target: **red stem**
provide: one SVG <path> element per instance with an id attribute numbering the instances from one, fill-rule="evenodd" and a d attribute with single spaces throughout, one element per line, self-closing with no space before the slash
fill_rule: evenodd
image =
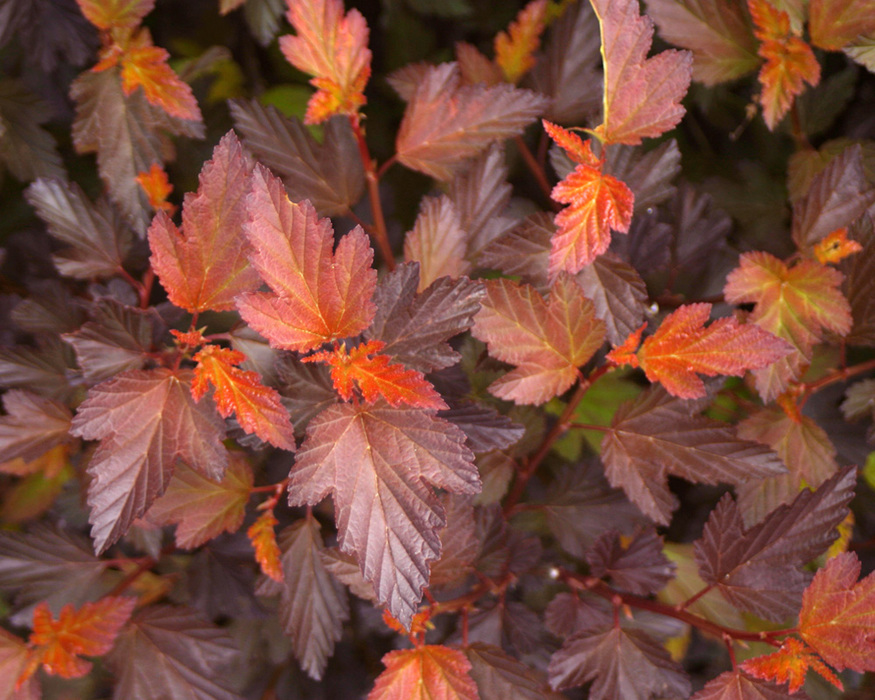
<path id="1" fill-rule="evenodd" d="M 378 248 L 389 270 L 394 270 L 395 262 L 388 236 L 379 193 L 379 174 L 377 170 L 375 161 L 371 158 L 361 125 L 356 118 L 350 117 L 350 123 L 354 132 L 364 168 L 368 194 L 374 223 L 372 230 L 368 231 Z"/>
<path id="2" fill-rule="evenodd" d="M 528 168 L 535 178 L 540 188 L 544 194 L 550 201 L 553 208 L 557 211 L 561 209 L 561 205 L 551 199 L 552 188 L 547 180 L 544 170 L 532 153 L 521 136 L 516 136 L 515 142 L 522 157 Z"/>

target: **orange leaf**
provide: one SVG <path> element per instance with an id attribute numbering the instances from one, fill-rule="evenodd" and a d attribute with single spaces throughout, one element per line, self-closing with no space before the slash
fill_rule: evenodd
<path id="1" fill-rule="evenodd" d="M 462 652 L 440 645 L 426 645 L 418 648 L 388 652 L 383 658 L 386 669 L 378 678 L 367 700 L 430 700 L 437 698 L 444 700 L 480 700 L 477 686 L 469 674 L 471 664 Z"/>
<path id="2" fill-rule="evenodd" d="M 741 665 L 744 670 L 756 677 L 781 683 L 789 683 L 789 691 L 791 695 L 801 688 L 804 683 L 806 674 L 809 668 L 816 672 L 839 689 L 843 691 L 843 686 L 835 674 L 802 642 L 795 638 L 790 637 L 785 640 L 779 650 L 773 653 L 748 660 Z"/>
<path id="3" fill-rule="evenodd" d="M 821 264 L 834 264 L 849 256 L 862 251 L 863 247 L 859 242 L 847 238 L 848 231 L 847 227 L 842 227 L 825 236 L 821 241 L 814 246 L 814 255 Z"/>
<path id="4" fill-rule="evenodd" d="M 278 521 L 271 510 L 267 510 L 247 529 L 247 535 L 255 550 L 255 557 L 263 573 L 275 581 L 280 582 L 284 581 L 281 559 L 281 552 L 276 539 L 275 527 Z"/>
<path id="5" fill-rule="evenodd" d="M 761 42 L 772 41 L 781 41 L 790 35 L 790 19 L 788 14 L 772 5 L 768 0 L 748 0 L 748 8 L 754 23 L 754 34 Z"/>
<path id="6" fill-rule="evenodd" d="M 136 599 L 131 597 L 106 597 L 94 603 L 86 603 L 77 611 L 69 604 L 64 606 L 56 620 L 52 619 L 52 614 L 46 602 L 38 604 L 34 610 L 33 627 L 29 642 L 34 649 L 30 664 L 18 680 L 19 686 L 41 665 L 47 673 L 67 678 L 84 676 L 91 668 L 91 662 L 81 659 L 78 655 L 100 656 L 108 652 L 113 646 L 115 638 L 130 617 L 136 604 Z"/>
<path id="7" fill-rule="evenodd" d="M 288 20 L 297 32 L 296 36 L 288 35 L 280 38 L 280 47 L 287 60 L 298 69 L 313 76 L 311 84 L 320 89 L 310 99 L 305 121 L 312 124 L 318 123 L 335 114 L 345 114 L 357 120 L 359 108 L 367 102 L 363 92 L 370 74 L 371 51 L 367 48 L 369 31 L 365 19 L 357 10 L 351 9 L 344 17 L 342 0 L 289 0 Z"/>
<path id="8" fill-rule="evenodd" d="M 535 62 L 534 52 L 538 49 L 541 35 L 545 26 L 547 0 L 533 0 L 523 8 L 509 27 L 507 33 L 501 31 L 496 37 L 494 43 L 496 62 L 503 72 L 506 81 L 517 84 L 524 74 L 534 66 Z"/>
<path id="9" fill-rule="evenodd" d="M 121 75 L 124 94 L 129 95 L 138 87 L 142 87 L 148 102 L 159 107 L 172 116 L 202 123 L 202 115 L 190 86 L 181 80 L 167 63 L 170 54 L 161 47 L 147 45 L 127 49 L 121 60 L 122 66 Z"/>
<path id="10" fill-rule="evenodd" d="M 247 359 L 242 352 L 213 345 L 205 345 L 193 358 L 198 364 L 195 369 L 195 375 L 191 388 L 193 398 L 198 402 L 207 391 L 209 383 L 215 387 L 214 399 L 219 412 L 224 418 L 234 413 L 243 429 L 278 447 L 291 451 L 295 450 L 294 432 L 288 413 L 281 403 L 278 392 L 273 388 L 264 386 L 256 372 L 241 370 L 235 366 Z"/>
<path id="11" fill-rule="evenodd" d="M 448 407 L 421 372 L 391 362 L 389 356 L 377 354 L 385 345 L 382 341 L 371 340 L 348 351 L 345 346 L 339 345 L 332 351 L 320 352 L 305 358 L 304 362 L 326 361 L 331 367 L 331 375 L 336 390 L 347 402 L 352 398 L 354 384 L 358 386 L 366 402 L 373 403 L 382 397 L 394 406 L 405 404 L 422 408 L 441 410 Z"/>
<path id="12" fill-rule="evenodd" d="M 589 140 L 585 141 L 572 131 L 563 128 L 546 120 L 542 120 L 543 127 L 547 133 L 566 153 L 574 162 L 596 168 L 600 168 L 600 159 L 596 157 L 592 151 Z"/>
<path id="13" fill-rule="evenodd" d="M 788 354 L 792 349 L 787 343 L 754 324 L 741 324 L 733 317 L 719 319 L 706 328 L 704 324 L 710 316 L 711 304 L 699 303 L 682 306 L 665 318 L 655 333 L 645 340 L 638 354 L 638 361 L 651 382 L 659 381 L 670 394 L 686 399 L 704 397 L 707 391 L 697 373 L 709 376 L 723 375 L 742 376 L 747 370 L 765 367 Z"/>
<path id="14" fill-rule="evenodd" d="M 158 163 L 153 162 L 149 171 L 139 173 L 136 180 L 147 194 L 150 206 L 156 211 L 161 210 L 165 211 L 171 216 L 175 213 L 176 207 L 166 199 L 173 190 L 173 186 L 169 183 L 167 174 Z"/>
<path id="15" fill-rule="evenodd" d="M 799 635 L 826 661 L 840 670 L 848 668 L 858 671 L 875 671 L 875 572 L 857 582 L 861 567 L 860 562 L 855 553 L 841 553 L 829 560 L 823 568 L 816 573 L 811 583 L 804 593 L 799 618 Z"/>
<path id="16" fill-rule="evenodd" d="M 143 18 L 154 8 L 155 0 L 77 0 L 83 15 L 96 27 L 103 30 L 127 28 L 132 29 L 139 25 Z"/>
<path id="17" fill-rule="evenodd" d="M 605 357 L 608 361 L 618 366 L 629 365 L 636 368 L 640 365 L 636 353 L 640 345 L 643 332 L 647 326 L 646 322 L 635 331 L 629 334 L 622 344 L 613 348 Z"/>
<path id="18" fill-rule="evenodd" d="M 597 129 L 598 137 L 605 143 L 641 144 L 643 137 L 655 137 L 676 126 L 686 111 L 680 103 L 687 91 L 692 77 L 692 55 L 689 51 L 667 50 L 647 59 L 653 36 L 653 23 L 649 18 L 639 15 L 639 0 L 592 0 L 592 4 L 600 23 L 604 72 L 603 123 Z"/>

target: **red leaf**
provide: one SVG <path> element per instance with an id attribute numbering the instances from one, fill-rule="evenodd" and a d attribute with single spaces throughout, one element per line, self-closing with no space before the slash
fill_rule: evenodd
<path id="1" fill-rule="evenodd" d="M 365 579 L 373 583 L 379 599 L 400 622 L 408 625 L 427 582 L 429 562 L 440 557 L 439 529 L 445 525 L 445 514 L 434 489 L 441 488 L 453 493 L 472 494 L 480 491 L 479 476 L 461 429 L 421 409 L 393 408 L 380 402 L 373 406 L 336 404 L 325 410 L 309 424 L 307 438 L 299 451 L 289 478 L 289 501 L 290 505 L 316 504 L 332 492 L 341 550 L 356 555 Z"/>
<path id="2" fill-rule="evenodd" d="M 859 242 L 847 238 L 848 231 L 847 227 L 842 227 L 829 234 L 814 246 L 814 254 L 820 264 L 836 264 L 845 258 L 862 251 L 863 247 Z"/>
<path id="3" fill-rule="evenodd" d="M 840 690 L 844 690 L 842 684 L 833 672 L 802 642 L 795 638 L 791 637 L 785 640 L 778 651 L 748 660 L 741 664 L 742 668 L 753 676 L 763 679 L 776 681 L 778 683 L 789 683 L 788 689 L 791 694 L 795 693 L 801 688 L 805 681 L 805 677 L 809 668 L 815 671 Z"/>
<path id="4" fill-rule="evenodd" d="M 818 571 L 803 595 L 798 627 L 800 636 L 828 663 L 840 670 L 848 668 L 861 672 L 875 670 L 875 572 L 857 582 L 861 567 L 860 562 L 855 553 L 841 553 L 830 559 L 822 569 Z"/>
<path id="5" fill-rule="evenodd" d="M 247 323 L 269 340 L 272 347 L 305 352 L 316 348 L 327 342 L 358 334 L 368 326 L 376 311 L 371 299 L 376 283 L 376 271 L 371 268 L 373 253 L 366 234 L 359 226 L 342 238 L 333 254 L 332 249 L 334 237 L 330 219 L 319 219 L 310 202 L 291 203 L 281 181 L 259 164 L 252 176 L 252 190 L 248 200 L 251 218 L 244 229 L 252 248 L 250 254 L 252 263 L 273 292 L 248 292 L 237 299 L 237 306 Z"/>
<path id="6" fill-rule="evenodd" d="M 88 494 L 95 550 L 101 552 L 125 533 L 133 520 L 141 516 L 168 485 L 176 460 L 181 459 L 204 475 L 220 480 L 227 465 L 227 453 L 221 442 L 225 428 L 211 401 L 195 404 L 188 382 L 189 373 L 160 368 L 146 371 L 135 370 L 122 373 L 92 388 L 73 420 L 71 434 L 88 439 L 97 439 L 101 441 L 87 468 L 91 477 Z"/>
<path id="7" fill-rule="evenodd" d="M 676 126 L 686 111 L 680 103 L 690 84 L 692 72 L 692 54 L 687 51 L 667 50 L 647 59 L 652 42 L 653 24 L 650 19 L 639 15 L 639 4 L 637 0 L 592 0 L 592 4 L 601 24 L 602 52 L 604 71 L 604 122 L 596 130 L 600 139 L 607 144 L 622 143 L 632 145 L 641 144 L 643 137 L 656 137 Z"/>
<path id="8" fill-rule="evenodd" d="M 275 529 L 278 521 L 271 510 L 267 510 L 247 529 L 247 535 L 255 550 L 255 558 L 264 574 L 274 580 L 280 582 L 284 580 L 280 549 L 277 543 Z"/>
<path id="9" fill-rule="evenodd" d="M 149 241 L 152 252 L 151 263 L 162 282 L 172 303 L 193 313 L 208 310 L 229 310 L 234 308 L 234 299 L 238 294 L 258 287 L 258 275 L 250 266 L 245 254 L 246 242 L 239 230 L 246 220 L 245 200 L 252 165 L 233 132 L 228 132 L 213 151 L 213 158 L 204 165 L 199 178 L 199 187 L 196 194 L 186 196 L 183 211 L 182 233 L 162 211 L 157 214 L 149 230 Z"/>
<path id="10" fill-rule="evenodd" d="M 606 251 L 611 241 L 611 230 L 628 232 L 633 213 L 634 195 L 625 183 L 602 171 L 603 166 L 592 152 L 589 141 L 584 142 L 575 134 L 544 121 L 544 126 L 548 133 L 568 154 L 578 164 L 575 169 L 554 187 L 550 196 L 556 201 L 571 205 L 556 215 L 555 220 L 558 230 L 553 238 L 550 256 L 550 274 L 554 275 L 563 270 L 576 273 Z"/>
<path id="11" fill-rule="evenodd" d="M 101 656 L 110 650 L 120 629 L 128 622 L 137 601 L 134 597 L 106 597 L 95 603 L 86 603 L 77 612 L 72 605 L 67 605 L 60 611 L 57 620 L 52 619 L 51 611 L 46 603 L 41 603 L 34 609 L 33 628 L 29 641 L 33 648 L 30 672 L 40 664 L 47 673 L 67 678 L 84 676 L 91 668 L 91 662 L 81 659 L 80 655 Z M 29 674 L 26 670 L 19 682 L 23 682 Z"/>
<path id="12" fill-rule="evenodd" d="M 535 63 L 534 53 L 540 44 L 540 34 L 544 31 L 547 6 L 547 0 L 531 0 L 519 13 L 506 32 L 500 32 L 496 37 L 494 43 L 496 64 L 500 67 L 506 81 L 517 84 L 522 77 Z"/>
<path id="13" fill-rule="evenodd" d="M 431 700 L 436 697 L 445 700 L 480 700 L 477 687 L 470 675 L 471 664 L 462 652 L 440 645 L 426 645 L 413 649 L 391 651 L 382 658 L 386 668 L 378 678 L 367 700 Z"/>
<path id="14" fill-rule="evenodd" d="M 136 180 L 140 185 L 148 196 L 150 206 L 156 211 L 161 210 L 166 211 L 170 217 L 176 212 L 176 206 L 166 200 L 173 190 L 173 186 L 169 182 L 167 174 L 158 163 L 153 163 L 149 171 L 141 172 L 137 175 Z"/>
<path id="15" fill-rule="evenodd" d="M 27 680 L 22 679 L 23 673 L 35 670 L 27 667 L 31 657 L 31 651 L 22 639 L 8 632 L 4 629 L 0 629 L 0 697 L 4 700 L 39 700 L 42 696 L 36 680 L 32 677 Z M 22 682 L 18 683 L 21 678 Z"/>
<path id="16" fill-rule="evenodd" d="M 839 51 L 862 36 L 871 35 L 875 30 L 875 0 L 811 0 L 808 9 L 809 31 L 812 43 L 821 48 L 832 51 Z"/>
<path id="17" fill-rule="evenodd" d="M 145 16 L 151 12 L 154 7 L 155 0 L 76 0 L 84 16 L 99 29 L 105 30 L 137 27 Z"/>
<path id="18" fill-rule="evenodd" d="M 378 354 L 385 344 L 381 341 L 371 340 L 348 351 L 344 345 L 338 345 L 333 351 L 325 351 L 303 358 L 304 362 L 324 361 L 331 366 L 331 374 L 334 386 L 345 401 L 352 400 L 354 383 L 359 388 L 366 402 L 372 403 L 382 398 L 395 407 L 404 404 L 426 409 L 439 410 L 449 408 L 422 373 L 391 362 L 387 355 Z"/>
<path id="19" fill-rule="evenodd" d="M 344 16 L 342 0 L 289 0 L 288 20 L 297 32 L 297 36 L 286 35 L 279 39 L 280 47 L 287 60 L 298 69 L 316 77 L 310 82 L 320 90 L 309 100 L 306 118 L 306 123 L 317 124 L 335 114 L 345 114 L 358 120 L 358 109 L 367 102 L 363 93 L 370 73 L 371 52 L 367 47 L 369 31 L 365 20 L 358 10 L 352 9 Z"/>
<path id="20" fill-rule="evenodd" d="M 446 196 L 424 198 L 413 229 L 406 234 L 404 245 L 404 257 L 407 262 L 417 261 L 420 265 L 420 277 L 418 291 L 422 291 L 440 277 L 448 276 L 454 279 L 469 271 L 471 266 L 465 259 L 468 234 L 462 229 L 459 214 L 451 199 Z"/>
<path id="21" fill-rule="evenodd" d="M 487 344 L 490 355 L 502 361 L 518 365 L 516 369 L 500 378 L 490 386 L 490 391 L 497 396 L 523 404 L 541 404 L 568 389 L 578 377 L 578 368 L 587 362 L 604 342 L 605 323 L 595 317 L 594 304 L 585 298 L 578 284 L 569 275 L 561 275 L 554 284 L 549 299 L 545 300 L 533 287 L 504 279 L 489 281 L 486 286 L 487 297 L 476 317 L 472 333 Z"/>
<path id="22" fill-rule="evenodd" d="M 191 88 L 187 83 L 183 82 L 167 63 L 170 55 L 164 48 L 150 45 L 127 49 L 121 59 L 121 73 L 122 87 L 125 95 L 131 95 L 138 87 L 142 87 L 147 100 L 173 117 L 202 123 L 203 118 Z"/>
<path id="23" fill-rule="evenodd" d="M 741 376 L 748 370 L 766 367 L 791 352 L 792 346 L 754 324 L 741 324 L 733 317 L 719 319 L 706 328 L 704 324 L 710 316 L 711 304 L 701 303 L 682 306 L 664 319 L 655 333 L 646 339 L 636 355 L 650 382 L 660 382 L 670 394 L 686 399 L 705 397 L 705 386 L 697 374 L 709 376 L 726 375 Z"/>
<path id="24" fill-rule="evenodd" d="M 207 345 L 192 357 L 197 363 L 191 389 L 193 398 L 198 401 L 206 394 L 210 383 L 215 387 L 214 399 L 219 412 L 224 418 L 234 414 L 244 431 L 251 433 L 279 448 L 291 451 L 295 450 L 294 430 L 286 410 L 281 403 L 279 394 L 274 388 L 263 386 L 259 375 L 253 371 L 246 371 L 234 367 L 247 359 L 242 352 L 213 345 Z"/>

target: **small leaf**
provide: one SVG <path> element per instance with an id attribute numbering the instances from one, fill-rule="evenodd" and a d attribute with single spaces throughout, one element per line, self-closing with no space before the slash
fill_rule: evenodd
<path id="1" fill-rule="evenodd" d="M 155 0 L 77 0 L 83 15 L 94 25 L 99 29 L 107 30 L 137 27 L 145 16 L 149 14 L 154 7 Z"/>
<path id="2" fill-rule="evenodd" d="M 251 292 L 237 297 L 237 306 L 247 323 L 269 340 L 272 347 L 303 352 L 317 348 L 324 343 L 357 334 L 370 324 L 375 310 L 371 299 L 376 281 L 376 271 L 372 269 L 373 251 L 363 230 L 358 226 L 340 240 L 336 252 L 332 252 L 333 230 L 329 219 L 319 219 L 311 204 L 306 200 L 299 204 L 290 201 L 279 179 L 260 165 L 255 168 L 248 204 L 252 219 L 243 227 L 251 246 L 251 262 L 273 292 Z"/>
<path id="3" fill-rule="evenodd" d="M 788 696 L 786 689 L 767 681 L 762 681 L 738 669 L 737 670 L 724 672 L 716 678 L 707 683 L 702 690 L 692 696 L 691 700 L 786 700 Z M 795 700 L 809 700 L 808 696 L 803 693 L 798 693 L 793 696 Z"/>
<path id="4" fill-rule="evenodd" d="M 172 216 L 176 210 L 176 206 L 167 201 L 167 197 L 173 192 L 173 186 L 169 182 L 167 174 L 157 163 L 153 163 L 149 170 L 138 174 L 136 180 L 147 194 L 150 206 L 156 211 L 163 210 Z"/>
<path id="5" fill-rule="evenodd" d="M 281 561 L 281 552 L 276 539 L 275 527 L 278 521 L 271 510 L 267 510 L 247 529 L 247 534 L 255 550 L 255 558 L 264 574 L 275 581 L 280 582 L 284 580 L 284 573 Z"/>
<path id="6" fill-rule="evenodd" d="M 599 578 L 610 577 L 613 586 L 621 590 L 640 595 L 647 595 L 658 592 L 674 575 L 674 566 L 662 553 L 663 542 L 661 537 L 657 536 L 654 530 L 639 530 L 626 544 L 622 544 L 619 535 L 616 531 L 610 531 L 601 536 L 587 553 L 585 558 L 590 567 L 590 574 Z"/>
<path id="7" fill-rule="evenodd" d="M 605 79 L 603 114 L 604 122 L 595 130 L 601 140 L 608 144 L 622 143 L 630 145 L 639 145 L 644 137 L 657 137 L 677 125 L 686 111 L 680 103 L 690 84 L 692 72 L 692 54 L 687 51 L 667 50 L 647 59 L 652 42 L 653 24 L 649 18 L 640 15 L 638 0 L 593 0 L 592 4 L 601 26 L 602 52 Z"/>
<path id="8" fill-rule="evenodd" d="M 604 341 L 605 323 L 596 318 L 592 302 L 585 298 L 578 284 L 570 276 L 564 275 L 558 278 L 547 301 L 532 287 L 503 279 L 487 282 L 487 298 L 476 318 L 472 332 L 477 338 L 486 342 L 491 356 L 519 366 L 515 369 L 490 385 L 490 391 L 497 396 L 520 403 L 541 404 L 568 389 L 578 377 L 578 368 L 588 361 Z"/>
<path id="9" fill-rule="evenodd" d="M 6 391 L 2 398 L 5 415 L 0 417 L 0 453 L 4 462 L 19 458 L 28 461 L 35 459 L 56 445 L 68 441 L 72 415 L 68 408 L 60 402 L 20 390 Z"/>
<path id="10" fill-rule="evenodd" d="M 778 651 L 772 653 L 746 660 L 740 667 L 752 675 L 762 679 L 773 680 L 779 683 L 789 683 L 788 689 L 790 694 L 794 694 L 801 688 L 805 681 L 805 677 L 809 669 L 813 670 L 841 691 L 845 690 L 841 683 L 834 673 L 802 642 L 795 638 L 791 637 L 785 640 Z"/>
<path id="11" fill-rule="evenodd" d="M 551 692 L 541 674 L 520 661 L 508 655 L 497 646 L 476 642 L 465 647 L 464 652 L 472 665 L 470 675 L 476 683 L 481 700 L 551 700 L 562 697 Z"/>
<path id="12" fill-rule="evenodd" d="M 516 84 L 535 63 L 534 54 L 540 43 L 540 36 L 545 26 L 547 0 L 531 0 L 519 13 L 506 32 L 500 32 L 496 37 L 494 43 L 496 64 L 501 68 L 506 81 Z"/>
<path id="13" fill-rule="evenodd" d="M 462 652 L 440 645 L 426 645 L 413 649 L 391 651 L 382 658 L 386 668 L 377 679 L 374 687 L 367 700 L 430 700 L 434 698 L 449 700 L 479 700 L 477 686 L 469 674 L 471 664 Z"/>
<path id="14" fill-rule="evenodd" d="M 123 92 L 129 96 L 140 86 L 143 90 L 145 96 L 149 103 L 164 110 L 170 117 L 201 123 L 203 118 L 190 86 L 181 80 L 168 64 L 170 54 L 161 47 L 146 45 L 125 50 L 121 60 L 121 79 Z"/>
<path id="15" fill-rule="evenodd" d="M 404 257 L 406 262 L 418 262 L 420 267 L 420 278 L 418 291 L 422 291 L 438 278 L 446 276 L 456 279 L 470 270 L 470 265 L 465 259 L 467 235 L 461 226 L 459 215 L 451 199 L 446 196 L 424 198 L 413 229 L 406 234 L 404 245 Z"/>
<path id="16" fill-rule="evenodd" d="M 203 347 L 192 359 L 197 363 L 191 388 L 193 398 L 198 402 L 206 393 L 210 384 L 216 388 L 213 397 L 220 414 L 224 417 L 234 414 L 239 424 L 247 433 L 251 433 L 279 448 L 290 451 L 295 451 L 294 429 L 277 391 L 262 384 L 259 375 L 253 371 L 244 371 L 235 366 L 247 359 L 241 352 L 209 344 Z"/>
<path id="17" fill-rule="evenodd" d="M 822 264 L 836 264 L 845 258 L 860 252 L 864 249 L 859 242 L 847 238 L 848 231 L 846 227 L 842 227 L 829 234 L 814 246 L 814 253 L 817 260 Z"/>

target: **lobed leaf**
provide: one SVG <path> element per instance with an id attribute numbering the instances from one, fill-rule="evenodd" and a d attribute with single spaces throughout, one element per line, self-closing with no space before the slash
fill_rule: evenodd
<path id="1" fill-rule="evenodd" d="M 72 415 L 69 409 L 60 402 L 21 390 L 11 390 L 4 393 L 2 398 L 5 415 L 0 417 L 0 454 L 4 463 L 19 458 L 27 461 L 34 460 L 54 446 L 68 441 Z"/>
<path id="2" fill-rule="evenodd" d="M 7 3 L 5 15 L 0 26 L 0 45 L 6 46 L 14 38 L 20 47 L 26 47 L 29 60 L 39 65 L 44 74 L 49 75 L 60 65 L 81 66 L 94 56 L 95 40 L 92 25 L 85 18 L 75 0 L 67 0 L 44 2 L 34 2 L 30 0 L 13 0 Z"/>
<path id="3" fill-rule="evenodd" d="M 447 276 L 455 279 L 468 272 L 471 266 L 465 259 L 468 234 L 462 229 L 459 214 L 451 199 L 445 195 L 440 197 L 427 197 L 423 199 L 413 229 L 406 234 L 404 244 L 404 254 L 405 262 L 418 262 L 420 274 L 419 287 L 420 292 L 441 277 Z"/>
<path id="4" fill-rule="evenodd" d="M 41 696 L 41 692 L 35 678 L 31 677 L 20 686 L 18 680 L 26 670 L 30 657 L 30 650 L 23 640 L 4 629 L 0 629 L 0 697 L 4 700 L 38 700 Z"/>
<path id="5" fill-rule="evenodd" d="M 481 700 L 551 700 L 561 697 L 549 689 L 541 675 L 524 663 L 505 653 L 497 646 L 476 642 L 463 649 L 465 654 L 471 664 L 470 675 L 476 683 Z"/>
<path id="6" fill-rule="evenodd" d="M 385 669 L 377 679 L 374 687 L 367 700 L 429 700 L 434 697 L 449 700 L 479 700 L 478 688 L 470 675 L 471 663 L 461 651 L 441 645 L 425 645 L 414 649 L 390 651 L 383 658 Z"/>
<path id="7" fill-rule="evenodd" d="M 22 181 L 29 181 L 40 177 L 66 179 L 66 173 L 63 162 L 57 151 L 57 145 L 53 136 L 41 126 L 52 118 L 52 109 L 17 80 L 5 79 L 0 81 L 0 159 L 13 176 Z M 5 10 L 8 15 L 9 9 L 8 2 Z M 43 24 L 43 31 L 49 29 Z"/>
<path id="8" fill-rule="evenodd" d="M 161 47 L 146 45 L 129 49 L 123 54 L 121 62 L 121 79 L 123 92 L 129 97 L 138 87 L 142 88 L 147 101 L 152 105 L 158 107 L 172 117 L 200 123 L 204 120 L 191 88 L 187 83 L 183 82 L 168 64 L 170 54 Z"/>
<path id="9" fill-rule="evenodd" d="M 540 36 L 544 29 L 546 21 L 547 0 L 532 0 L 520 11 L 515 19 L 509 26 L 507 32 L 499 32 L 494 41 L 495 55 L 495 62 L 500 67 L 506 81 L 516 84 L 535 63 L 534 53 L 540 44 Z"/>
<path id="10" fill-rule="evenodd" d="M 860 37 L 875 32 L 875 3 L 871 0 L 811 0 L 808 11 L 808 27 L 812 43 L 816 46 L 831 51 L 838 51 L 853 43 Z"/>
<path id="11" fill-rule="evenodd" d="M 156 0 L 77 0 L 83 15 L 94 25 L 99 29 L 107 30 L 127 28 L 132 29 L 138 26 L 144 17 L 152 11 Z"/>
<path id="12" fill-rule="evenodd" d="M 733 671 L 727 671 L 707 683 L 704 688 L 692 696 L 691 700 L 785 700 L 788 696 L 786 689 L 778 686 L 774 682 L 760 680 L 738 669 Z M 801 692 L 792 696 L 798 700 L 809 700 L 808 696 Z"/>
<path id="13" fill-rule="evenodd" d="M 281 559 L 282 554 L 277 541 L 275 527 L 279 524 L 272 510 L 265 510 L 247 530 L 247 535 L 255 550 L 255 558 L 263 574 L 276 582 L 284 582 L 284 571 Z"/>
<path id="14" fill-rule="evenodd" d="M 611 530 L 600 536 L 586 554 L 585 558 L 590 567 L 590 574 L 599 578 L 610 577 L 613 586 L 618 589 L 640 595 L 647 595 L 658 592 L 674 575 L 675 566 L 662 554 L 663 540 L 652 530 L 638 530 L 626 543 L 621 543 L 619 532 Z"/>
<path id="15" fill-rule="evenodd" d="M 789 694 L 795 694 L 801 688 L 805 681 L 805 677 L 809 669 L 813 670 L 840 690 L 844 688 L 836 676 L 811 649 L 799 640 L 793 637 L 786 638 L 780 647 L 776 652 L 746 660 L 741 666 L 746 671 L 752 675 L 763 679 L 774 680 L 779 683 L 788 683 Z"/>

